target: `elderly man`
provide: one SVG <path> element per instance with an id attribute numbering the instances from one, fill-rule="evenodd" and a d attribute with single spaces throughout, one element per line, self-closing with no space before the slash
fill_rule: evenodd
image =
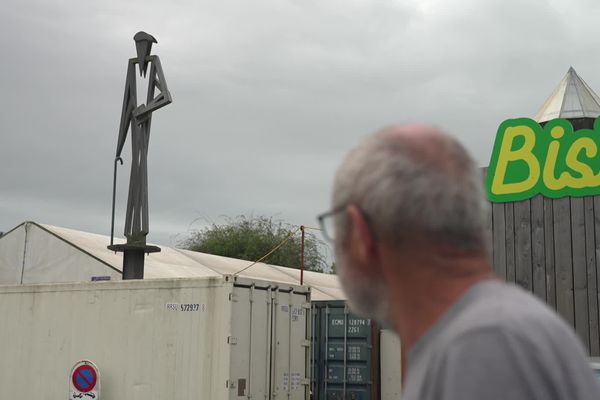
<path id="1" fill-rule="evenodd" d="M 482 187 L 482 177 L 471 157 L 456 140 L 433 128 L 422 126 L 401 126 L 387 129 L 368 138 L 348 155 L 339 168 L 335 177 L 332 210 L 319 217 L 324 226 L 331 220 L 333 229 L 326 229 L 326 234 L 334 240 L 338 274 L 352 310 L 396 329 L 408 354 L 408 369 L 403 391 L 403 400 L 476 399 L 600 399 L 599 386 L 587 364 L 585 352 L 572 330 L 552 311 L 528 293 L 515 286 L 503 283 L 494 276 L 488 258 L 488 243 L 485 223 L 488 206 Z"/>

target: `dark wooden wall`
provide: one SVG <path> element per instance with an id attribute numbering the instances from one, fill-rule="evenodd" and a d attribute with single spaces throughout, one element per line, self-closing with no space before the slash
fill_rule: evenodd
<path id="1" fill-rule="evenodd" d="M 509 203 L 492 203 L 488 225 L 491 231 L 493 267 L 498 275 L 510 282 L 514 282 L 533 293 L 553 308 L 573 327 L 592 356 L 600 356 L 599 309 L 600 249 L 600 196 L 553 199 L 538 196 L 528 200 Z"/>

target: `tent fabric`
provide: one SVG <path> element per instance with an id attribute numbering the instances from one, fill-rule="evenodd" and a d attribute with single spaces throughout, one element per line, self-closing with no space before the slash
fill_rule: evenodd
<path id="1" fill-rule="evenodd" d="M 555 89 L 536 114 L 534 118 L 537 122 L 545 122 L 557 118 L 573 119 L 578 118 L 595 118 L 600 116 L 600 98 L 575 71 L 571 66 L 567 73 Z"/>
<path id="2" fill-rule="evenodd" d="M 48 234 L 48 232 L 33 225 L 26 225 L 27 234 L 26 236 L 22 280 L 22 284 L 39 283 L 49 283 L 75 281 L 88 281 L 95 276 L 110 276 L 112 280 L 119 278 L 121 273 L 83 252 L 74 250 L 69 243 L 54 235 Z"/>
<path id="3" fill-rule="evenodd" d="M 26 226 L 23 224 L 0 237 L 0 284 L 21 283 L 21 276 L 23 265 L 25 250 L 24 248 L 25 244 Z"/>
<path id="4" fill-rule="evenodd" d="M 122 264 L 122 254 L 111 251 L 106 248 L 111 239 L 106 236 L 32 222 L 25 222 L 0 238 L 0 284 L 40 283 L 61 282 L 89 281 L 94 277 L 108 277 L 112 280 L 121 280 Z M 161 245 L 161 252 L 146 255 L 145 272 L 145 279 L 215 277 L 226 275 L 237 275 L 241 277 L 296 285 L 300 285 L 300 270 L 261 263 L 257 263 L 247 268 L 252 263 L 248 261 L 169 247 Z M 311 287 L 313 300 L 332 300 L 345 299 L 337 277 L 333 275 L 304 271 L 304 284 Z M 124 240 L 115 239 L 115 243 L 122 243 Z"/>

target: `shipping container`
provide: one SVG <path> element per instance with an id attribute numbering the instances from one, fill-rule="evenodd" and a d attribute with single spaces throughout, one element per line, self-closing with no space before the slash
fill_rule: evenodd
<path id="1" fill-rule="evenodd" d="M 312 305 L 313 328 L 312 349 L 312 384 L 313 400 L 388 400 L 397 399 L 400 392 L 400 342 L 392 332 L 388 331 L 382 336 L 382 330 L 370 319 L 362 318 L 350 313 L 345 301 L 315 301 Z M 380 345 L 391 354 L 385 358 L 385 364 L 380 363 Z M 380 342 L 381 337 L 385 342 Z M 398 355 L 394 361 L 394 355 Z"/>
<path id="2" fill-rule="evenodd" d="M 224 276 L 217 278 L 115 281 L 111 282 L 0 286 L 0 399 L 64 399 L 68 397 L 70 370 L 80 360 L 91 360 L 99 369 L 102 399 L 206 400 L 239 398 L 309 400 L 310 378 L 310 293 L 306 287 Z"/>
<path id="3" fill-rule="evenodd" d="M 401 351 L 401 344 L 400 339 L 395 332 L 387 329 L 381 329 L 380 334 L 380 400 L 399 400 L 401 395 L 402 382 L 403 378 L 404 356 Z"/>

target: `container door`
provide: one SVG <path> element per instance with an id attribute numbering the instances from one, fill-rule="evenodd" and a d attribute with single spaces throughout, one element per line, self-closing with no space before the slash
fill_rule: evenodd
<path id="1" fill-rule="evenodd" d="M 314 386 L 317 391 L 316 400 L 376 400 L 378 396 L 377 388 L 378 374 L 377 368 L 378 345 L 375 346 L 379 336 L 373 334 L 375 330 L 370 319 L 361 318 L 349 313 L 344 302 L 331 302 L 320 309 L 319 355 L 318 359 L 320 374 Z"/>
<path id="2" fill-rule="evenodd" d="M 260 289 L 253 287 L 240 287 L 236 286 L 233 290 L 232 299 L 232 335 L 228 339 L 231 350 L 231 361 L 230 378 L 227 383 L 229 390 L 229 399 L 268 399 L 270 387 L 271 337 L 271 289 Z"/>
<path id="3" fill-rule="evenodd" d="M 310 304 L 306 295 L 278 290 L 273 292 L 272 367 L 272 386 L 271 399 L 308 400 L 310 388 L 309 376 L 310 372 Z"/>
<path id="4" fill-rule="evenodd" d="M 311 393 L 311 399 L 319 400 L 320 386 L 323 382 L 323 375 L 321 371 L 322 365 L 321 349 L 322 335 L 320 334 L 321 330 L 321 313 L 322 307 L 317 307 L 313 301 L 311 309 L 311 319 L 312 323 L 311 330 Z"/>

